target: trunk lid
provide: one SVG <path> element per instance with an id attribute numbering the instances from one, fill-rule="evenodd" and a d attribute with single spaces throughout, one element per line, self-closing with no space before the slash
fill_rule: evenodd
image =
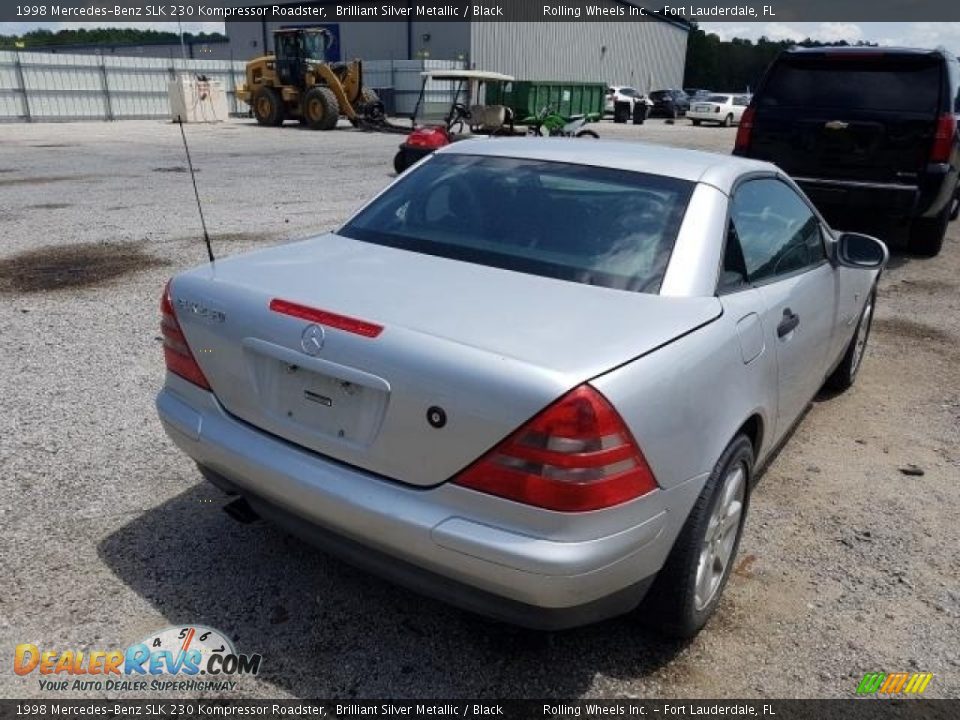
<path id="1" fill-rule="evenodd" d="M 571 388 L 715 319 L 722 311 L 716 298 L 659 297 L 550 279 L 370 244 L 332 234 L 220 261 L 176 277 L 171 286 L 179 322 L 201 368 L 225 410 L 244 421 L 291 442 L 343 462 L 407 483 L 428 486 L 443 482 Z M 272 300 L 279 299 L 383 326 L 377 336 L 337 329 L 337 319 L 316 323 L 269 309 Z"/>
<path id="2" fill-rule="evenodd" d="M 784 55 L 772 66 L 757 97 L 750 156 L 775 162 L 791 176 L 884 183 L 915 184 L 929 157 L 942 93 L 942 60 L 938 55 L 879 53 L 801 53 Z"/>

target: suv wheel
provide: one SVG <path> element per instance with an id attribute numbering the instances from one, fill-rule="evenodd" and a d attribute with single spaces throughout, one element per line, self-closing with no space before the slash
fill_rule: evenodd
<path id="1" fill-rule="evenodd" d="M 914 220 L 911 228 L 908 247 L 911 252 L 920 256 L 931 257 L 935 256 L 941 251 L 948 224 L 950 218 L 951 204 L 948 204 L 938 215 L 932 218 L 918 218 Z"/>
<path id="2" fill-rule="evenodd" d="M 644 612 L 649 624 L 664 633 L 678 637 L 691 637 L 700 631 L 715 611 L 732 568 L 745 521 L 754 462 L 754 453 L 751 441 L 741 433 L 730 443 L 722 454 L 689 515 L 664 566 L 659 573 L 645 605 Z"/>

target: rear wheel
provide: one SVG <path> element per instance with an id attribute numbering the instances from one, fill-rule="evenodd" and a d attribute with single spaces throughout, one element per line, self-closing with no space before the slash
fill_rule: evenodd
<path id="1" fill-rule="evenodd" d="M 253 113 L 258 123 L 265 126 L 278 126 L 283 123 L 286 113 L 280 94 L 273 87 L 261 87 L 255 90 L 251 99 Z"/>
<path id="2" fill-rule="evenodd" d="M 400 149 L 394 157 L 394 167 L 395 171 L 398 175 L 405 171 L 409 165 L 407 161 L 405 150 Z"/>
<path id="3" fill-rule="evenodd" d="M 732 114 L 728 114 L 724 119 L 722 123 L 723 128 L 724 127 L 731 127 L 733 119 Z"/>
<path id="4" fill-rule="evenodd" d="M 701 124 L 701 120 L 693 119 L 691 123 L 695 126 L 700 126 Z"/>
<path id="5" fill-rule="evenodd" d="M 749 489 L 754 463 L 754 450 L 750 440 L 742 434 L 735 437 L 721 455 L 685 523 L 664 566 L 659 573 L 647 599 L 645 616 L 653 626 L 667 634 L 679 637 L 692 637 L 703 627 L 715 611 L 730 573 L 738 547 L 747 510 Z"/>
<path id="6" fill-rule="evenodd" d="M 305 93 L 302 102 L 301 113 L 310 128 L 316 130 L 329 130 L 335 128 L 339 115 L 339 105 L 333 91 L 323 86 L 315 86 Z"/>
<path id="7" fill-rule="evenodd" d="M 845 390 L 852 386 L 862 363 L 871 327 L 877 291 L 873 290 L 870 294 L 861 315 L 855 332 L 839 365 L 826 381 L 827 387 L 840 391 Z"/>
<path id="8" fill-rule="evenodd" d="M 909 244 L 909 250 L 914 254 L 927 257 L 934 257 L 941 251 L 948 224 L 950 218 L 951 204 L 948 204 L 935 218 L 918 218 L 914 220 L 910 231 Z"/>

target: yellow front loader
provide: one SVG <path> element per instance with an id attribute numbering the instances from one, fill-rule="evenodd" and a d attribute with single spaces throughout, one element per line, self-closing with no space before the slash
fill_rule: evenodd
<path id="1" fill-rule="evenodd" d="M 333 38 L 327 30 L 320 28 L 296 28 L 274 31 L 274 54 L 258 57 L 248 62 L 246 68 L 246 83 L 236 92 L 239 99 L 249 104 L 259 124 L 269 126 L 279 126 L 287 119 L 295 118 L 312 129 L 323 130 L 334 129 L 340 116 L 346 117 L 354 126 L 384 123 L 383 106 L 374 92 L 363 86 L 362 61 L 356 60 L 346 63 L 328 63 L 325 56 Z"/>

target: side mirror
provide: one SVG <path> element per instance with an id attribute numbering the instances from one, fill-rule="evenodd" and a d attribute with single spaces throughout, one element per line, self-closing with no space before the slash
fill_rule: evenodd
<path id="1" fill-rule="evenodd" d="M 889 252 L 885 244 L 877 238 L 859 233 L 846 232 L 840 234 L 837 243 L 837 259 L 840 264 L 850 267 L 863 268 L 868 269 L 885 267 L 889 257 Z"/>

